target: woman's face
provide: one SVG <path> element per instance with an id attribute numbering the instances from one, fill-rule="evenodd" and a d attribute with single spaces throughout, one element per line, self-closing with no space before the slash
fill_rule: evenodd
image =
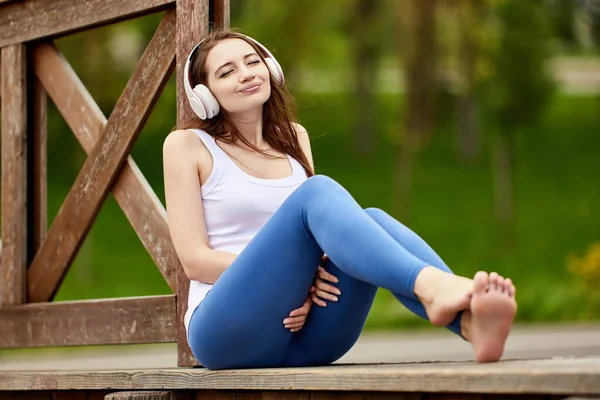
<path id="1" fill-rule="evenodd" d="M 205 69 L 207 76 L 207 85 L 221 107 L 233 114 L 246 113 L 260 109 L 270 96 L 271 91 L 269 70 L 252 46 L 242 39 L 227 39 L 221 41 L 210 50 L 206 58 Z"/>

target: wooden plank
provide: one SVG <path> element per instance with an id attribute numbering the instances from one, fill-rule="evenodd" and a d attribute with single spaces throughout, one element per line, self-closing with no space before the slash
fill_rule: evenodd
<path id="1" fill-rule="evenodd" d="M 119 392 L 111 393 L 105 396 L 105 400 L 170 400 L 172 394 L 168 391 L 127 391 L 123 392 Z"/>
<path id="2" fill-rule="evenodd" d="M 33 124 L 32 128 L 33 148 L 33 155 L 31 165 L 33 180 L 33 205 L 33 230 L 32 234 L 33 246 L 33 255 L 38 250 L 45 237 L 47 230 L 47 98 L 45 90 L 36 78 L 32 77 L 33 84 L 32 93 L 32 102 Z"/>
<path id="3" fill-rule="evenodd" d="M 177 27 L 176 52 L 177 66 L 176 70 L 177 110 L 177 126 L 180 127 L 194 115 L 188 103 L 182 81 L 185 62 L 190 51 L 198 42 L 208 34 L 208 17 L 209 7 L 208 0 L 177 0 Z M 178 366 L 192 366 L 198 364 L 192 354 L 187 342 L 186 333 L 183 323 L 184 316 L 187 309 L 187 300 L 189 288 L 189 282 L 182 268 L 177 268 L 177 289 L 178 335 L 177 339 L 178 347 Z"/>
<path id="4" fill-rule="evenodd" d="M 238 395 L 236 391 L 226 390 L 199 390 L 197 393 L 197 397 L 192 400 L 237 400 Z"/>
<path id="5" fill-rule="evenodd" d="M 0 390 L 45 390 L 50 387 L 54 390 L 90 390 L 106 388 L 117 390 L 176 390 L 180 389 L 215 390 L 337 391 L 396 392 L 503 394 L 587 395 L 600 395 L 600 357 L 578 358 L 503 361 L 498 363 L 480 364 L 473 362 L 460 362 L 387 364 L 337 365 L 309 368 L 251 369 L 214 371 L 201 368 L 187 369 L 182 368 L 117 371 L 55 371 L 23 372 L 7 371 L 0 374 Z"/>
<path id="6" fill-rule="evenodd" d="M 89 397 L 87 392 L 83 391 L 53 391 L 52 394 L 51 400 L 89 400 Z"/>
<path id="7" fill-rule="evenodd" d="M 47 303 L 37 303 L 7 307 L 0 310 L 0 324 L 2 333 L 0 337 L 0 348 L 38 347 L 107 344 L 171 342 L 175 340 L 175 295 L 164 296 Z"/>
<path id="8" fill-rule="evenodd" d="M 24 45 L 13 45 L 1 49 L 1 83 L 2 101 L 0 106 L 2 114 L 2 146 L 1 151 L 2 169 L 1 176 L 2 198 L 2 264 L 0 268 L 0 306 L 23 303 L 26 299 L 27 235 L 27 103 L 26 70 L 26 49 Z"/>
<path id="9" fill-rule="evenodd" d="M 51 392 L 47 391 L 39 392 L 12 392 L 0 392 L 0 400 L 52 400 Z"/>
<path id="10" fill-rule="evenodd" d="M 54 295 L 108 193 L 134 143 L 169 77 L 174 64 L 175 46 L 175 11 L 170 9 L 165 15 L 155 34 L 116 105 L 103 133 L 84 165 L 52 225 L 45 240 L 29 268 L 28 277 L 29 300 L 35 302 L 50 300 Z"/>
<path id="11" fill-rule="evenodd" d="M 230 27 L 230 0 L 214 0 L 214 23 L 216 28 L 221 28 L 221 29 Z"/>
<path id="12" fill-rule="evenodd" d="M 108 394 L 112 392 L 113 391 L 89 391 L 87 392 L 88 398 L 88 400 L 104 400 L 104 397 Z"/>
<path id="13" fill-rule="evenodd" d="M 309 392 L 302 392 L 280 391 L 266 391 L 262 393 L 262 400 L 311 400 L 314 394 Z"/>
<path id="14" fill-rule="evenodd" d="M 336 399 L 343 400 L 421 400 L 423 396 L 419 393 L 389 393 L 383 392 L 379 393 L 367 392 L 351 392 L 329 391 L 327 392 L 314 392 L 310 393 L 310 400 L 332 400 Z M 286 392 L 277 392 L 281 394 Z M 286 397 L 281 397 L 282 400 Z M 427 400 L 429 400 L 428 396 Z"/>
<path id="15" fill-rule="evenodd" d="M 16 1 L 0 5 L 0 47 L 20 43 L 51 36 L 58 36 L 108 24 L 172 8 L 175 2 L 174 0 L 130 0 L 126 1 L 118 0 L 29 0 L 25 1 Z"/>
<path id="16" fill-rule="evenodd" d="M 146 249 L 162 274 L 172 291 L 176 293 L 176 270 L 181 266 L 169 235 L 166 212 L 164 207 L 132 158 L 128 156 L 125 164 L 113 188 L 112 193 Z M 86 153 L 90 154 L 98 141 L 107 122 L 106 118 L 74 71 L 52 43 L 40 43 L 33 52 L 34 70 L 58 109 L 78 139 Z"/>

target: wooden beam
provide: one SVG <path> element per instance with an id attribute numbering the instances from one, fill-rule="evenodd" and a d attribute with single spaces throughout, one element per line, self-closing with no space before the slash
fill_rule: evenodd
<path id="1" fill-rule="evenodd" d="M 2 146 L 1 150 L 2 170 L 1 176 L 2 196 L 2 264 L 0 268 L 0 306 L 23 303 L 26 299 L 27 237 L 27 100 L 26 73 L 26 50 L 25 45 L 20 44 L 6 47 L 1 49 L 1 78 Z"/>
<path id="2" fill-rule="evenodd" d="M 230 27 L 230 0 L 214 0 L 214 16 L 215 20 L 214 23 L 216 28 L 227 29 Z"/>
<path id="3" fill-rule="evenodd" d="M 30 165 L 33 179 L 32 186 L 33 214 L 32 223 L 33 232 L 32 237 L 33 242 L 31 251 L 34 255 L 40 247 L 45 237 L 47 230 L 47 95 L 39 80 L 32 76 L 29 81 L 33 83 L 31 103 L 33 125 L 31 130 L 33 140 L 32 147 L 32 159 Z"/>
<path id="4" fill-rule="evenodd" d="M 126 1 L 118 0 L 29 0 L 25 1 L 15 1 L 0 5 L 0 47 L 47 37 L 53 37 L 104 25 L 131 18 L 167 9 L 173 7 L 175 0 L 130 0 Z"/>
<path id="5" fill-rule="evenodd" d="M 182 82 L 183 78 L 183 70 L 188 54 L 197 43 L 208 34 L 208 28 L 209 0 L 177 0 L 177 43 L 176 47 L 177 69 L 176 75 L 177 105 L 177 126 L 180 127 L 194 115 L 189 105 Z M 177 302 L 178 324 L 178 366 L 189 366 L 198 365 L 189 348 L 183 322 L 187 307 L 187 301 L 189 289 L 189 280 L 181 267 L 177 269 Z"/>
<path id="6" fill-rule="evenodd" d="M 320 367 L 218 370 L 179 368 L 106 371 L 3 371 L 0 375 L 0 390 L 89 390 L 110 388 L 114 390 L 218 390 L 287 391 L 329 391 L 373 393 L 392 392 L 503 394 L 521 395 L 532 394 L 561 395 L 596 395 L 600 393 L 600 357 L 519 360 L 508 360 L 496 363 L 456 362 L 428 362 L 385 364 L 337 364 Z M 198 398 L 202 399 L 203 392 L 199 392 Z"/>
<path id="7" fill-rule="evenodd" d="M 174 65 L 175 45 L 175 11 L 170 9 L 165 15 L 121 96 L 118 101 L 102 135 L 81 170 L 65 201 L 61 207 L 40 249 L 36 255 L 28 271 L 28 299 L 34 302 L 47 301 L 53 297 L 101 207 L 132 147 L 168 79 Z"/>
<path id="8" fill-rule="evenodd" d="M 176 307 L 174 294 L 164 296 L 128 298 L 27 304 L 12 306 L 0 309 L 0 324 L 2 331 L 0 338 L 0 348 L 41 347 L 136 343 L 171 342 L 175 340 L 175 323 Z"/>
<path id="9" fill-rule="evenodd" d="M 171 400 L 171 392 L 167 391 L 126 391 L 120 392 L 111 393 L 105 396 L 104 400 Z"/>
<path id="10" fill-rule="evenodd" d="M 128 156 L 125 164 L 113 188 L 113 195 L 136 232 L 142 243 L 156 264 L 172 291 L 176 293 L 176 270 L 181 266 L 171 241 L 168 229 L 166 212 L 164 207 L 132 158 Z M 58 109 L 63 116 L 82 146 L 85 152 L 89 155 L 98 141 L 107 122 L 106 118 L 74 71 L 52 43 L 41 43 L 34 48 L 33 61 L 35 73 L 41 81 Z"/>

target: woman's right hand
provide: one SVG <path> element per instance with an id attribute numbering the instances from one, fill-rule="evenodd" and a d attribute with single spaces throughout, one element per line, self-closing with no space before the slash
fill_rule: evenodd
<path id="1" fill-rule="evenodd" d="M 337 302 L 338 298 L 337 296 L 341 295 L 341 291 L 336 287 L 327 282 L 335 283 L 339 282 L 338 278 L 325 270 L 326 269 L 319 265 L 317 275 L 310 290 L 313 303 L 319 306 L 323 307 L 327 306 L 326 300 Z M 323 258 L 321 265 L 325 265 L 328 259 L 326 255 Z"/>

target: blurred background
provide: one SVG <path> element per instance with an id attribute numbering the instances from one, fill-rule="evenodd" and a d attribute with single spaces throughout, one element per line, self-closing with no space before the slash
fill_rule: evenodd
<path id="1" fill-rule="evenodd" d="M 231 0 L 231 26 L 257 39 L 271 50 L 284 68 L 288 84 L 298 103 L 299 119 L 311 136 L 317 173 L 329 175 L 346 186 L 363 207 L 382 207 L 423 237 L 458 275 L 472 276 L 479 268 L 510 276 L 518 287 L 519 322 L 591 321 L 600 319 L 600 61 L 600 1 L 593 0 L 320 0 Z M 57 300 L 121 297 L 170 293 L 168 287 L 114 200 L 110 195 L 58 293 Z M 108 117 L 163 14 L 158 14 L 58 39 L 57 45 Z M 59 113 L 49 104 L 48 194 L 49 222 L 55 217 L 86 156 Z M 175 78 L 171 78 L 131 154 L 163 203 L 162 142 L 175 125 Z M 428 326 L 403 308 L 388 292 L 380 289 L 367 329 L 400 329 Z"/>

